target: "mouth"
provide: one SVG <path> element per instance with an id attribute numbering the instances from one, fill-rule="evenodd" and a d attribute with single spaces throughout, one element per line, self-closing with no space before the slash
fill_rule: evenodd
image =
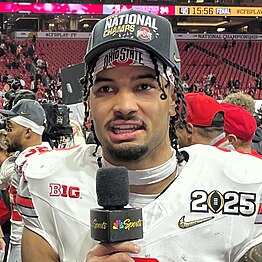
<path id="1" fill-rule="evenodd" d="M 112 126 L 111 130 L 113 133 L 118 134 L 130 133 L 134 132 L 138 130 L 142 130 L 144 129 L 140 126 L 134 125 L 117 125 L 113 127 Z"/>
<path id="2" fill-rule="evenodd" d="M 126 121 L 121 121 L 121 124 L 120 122 L 116 122 L 112 123 L 111 124 L 109 128 L 109 135 L 112 141 L 115 142 L 133 141 L 139 138 L 137 137 L 145 130 L 145 126 L 140 122 L 133 122 L 133 123 Z"/>

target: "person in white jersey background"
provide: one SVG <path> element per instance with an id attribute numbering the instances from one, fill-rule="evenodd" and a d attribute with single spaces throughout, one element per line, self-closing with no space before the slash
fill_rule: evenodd
<path id="1" fill-rule="evenodd" d="M 86 119 L 91 118 L 96 145 L 82 145 L 68 149 L 51 151 L 29 159 L 26 164 L 23 177 L 20 181 L 18 192 L 19 196 L 18 207 L 25 223 L 22 241 L 22 252 L 23 262 L 76 261 L 80 262 L 117 261 L 150 261 L 183 261 L 198 262 L 223 261 L 227 262 L 257 261 L 261 258 L 262 229 L 261 225 L 262 163 L 259 159 L 233 151 L 220 149 L 207 145 L 194 145 L 178 150 L 175 125 L 178 121 L 185 122 L 186 116 L 186 108 L 180 78 L 180 60 L 176 42 L 169 21 L 162 17 L 149 13 L 131 10 L 103 18 L 94 27 L 85 59 L 86 67 L 84 79 L 84 100 L 86 111 Z M 95 177 L 97 169 L 102 166 L 125 166 L 128 170 L 130 185 L 130 206 L 143 208 L 144 238 L 138 241 L 113 244 L 101 244 L 92 240 L 90 234 L 90 209 L 96 207 Z"/>
<path id="2" fill-rule="evenodd" d="M 17 210 L 16 201 L 19 196 L 17 196 L 17 190 L 22 173 L 22 168 L 25 163 L 31 156 L 51 149 L 47 143 L 42 143 L 42 135 L 44 130 L 45 116 L 44 108 L 36 101 L 31 99 L 22 99 L 16 103 L 11 110 L 0 110 L 0 113 L 7 117 L 7 125 L 6 129 L 7 133 L 6 138 L 8 143 L 7 148 L 8 152 L 20 152 L 18 156 L 17 153 L 11 163 L 4 164 L 6 163 L 4 162 L 1 176 L 5 176 L 5 174 L 10 173 L 10 167 L 14 171 L 12 176 L 10 176 L 10 186 L 9 190 L 11 210 L 11 230 L 9 247 L 7 261 L 10 262 L 21 262 L 21 242 L 23 227 L 22 219 Z"/>

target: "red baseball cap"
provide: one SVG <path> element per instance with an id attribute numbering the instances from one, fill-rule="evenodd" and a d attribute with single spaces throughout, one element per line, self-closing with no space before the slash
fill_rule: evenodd
<path id="1" fill-rule="evenodd" d="M 250 141 L 252 140 L 254 135 L 257 128 L 257 124 L 255 119 L 252 114 L 251 114 L 245 109 L 243 107 L 232 104 L 221 102 L 221 106 L 224 110 L 225 115 L 224 130 L 226 133 L 235 135 L 238 138 L 242 139 L 246 141 Z"/>
<path id="2" fill-rule="evenodd" d="M 186 122 L 197 126 L 210 127 L 210 126 L 223 127 L 223 121 L 213 121 L 215 115 L 219 112 L 223 112 L 223 110 L 220 105 L 218 101 L 215 99 L 202 93 L 187 93 L 186 95 L 185 93 L 185 98 L 187 105 L 187 115 Z"/>

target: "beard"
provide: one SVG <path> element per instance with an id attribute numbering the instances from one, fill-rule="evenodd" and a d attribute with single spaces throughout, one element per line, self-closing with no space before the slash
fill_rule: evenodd
<path id="1" fill-rule="evenodd" d="M 8 143 L 7 150 L 8 153 L 13 153 L 17 151 L 21 152 L 22 150 L 23 152 L 21 143 L 17 142 L 19 141 L 15 141 L 11 144 Z"/>
<path id="2" fill-rule="evenodd" d="M 106 147 L 108 152 L 113 159 L 117 161 L 126 162 L 126 161 L 133 162 L 134 162 L 143 158 L 143 156 L 145 156 L 148 151 L 148 146 L 145 145 L 141 146 L 132 145 L 131 147 L 130 145 L 119 147 L 118 147 L 110 145 Z"/>
<path id="3" fill-rule="evenodd" d="M 135 162 L 142 159 L 147 153 L 148 153 L 149 149 L 148 145 L 138 145 L 126 144 L 126 143 L 115 145 L 105 141 L 104 145 L 101 144 L 96 134 L 94 126 L 96 125 L 92 124 L 94 135 L 99 143 L 108 153 L 115 161 L 126 162 Z M 111 130 L 111 125 L 114 121 L 121 120 L 130 120 L 139 121 L 141 124 L 141 129 L 145 129 L 145 131 L 147 127 L 145 122 L 139 118 L 132 115 L 125 116 L 123 115 L 118 115 L 111 119 L 105 126 L 107 130 Z"/>

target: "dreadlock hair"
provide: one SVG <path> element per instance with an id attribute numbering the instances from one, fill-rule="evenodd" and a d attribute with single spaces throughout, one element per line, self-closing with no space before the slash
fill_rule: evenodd
<path id="1" fill-rule="evenodd" d="M 178 150 L 178 144 L 177 140 L 178 140 L 175 127 L 175 123 L 179 122 L 185 124 L 186 124 L 186 102 L 184 98 L 184 94 L 182 84 L 180 78 L 180 73 L 177 68 L 173 67 L 172 70 L 172 74 L 174 78 L 174 91 L 177 96 L 175 103 L 175 109 L 176 115 L 170 117 L 169 130 L 169 134 L 171 145 L 175 150 L 178 163 L 180 163 L 187 159 L 187 156 Z M 90 64 L 86 66 L 86 72 L 84 76 L 81 81 L 83 85 L 83 100 L 85 111 L 84 123 L 89 119 L 89 113 L 87 101 L 90 94 L 90 89 L 93 84 L 93 77 L 92 75 L 97 62 L 99 57 L 95 58 Z M 156 79 L 160 88 L 162 92 L 159 99 L 163 100 L 167 99 L 167 95 L 165 90 L 172 85 L 169 78 L 167 74 L 167 65 L 163 63 L 163 67 L 165 76 L 166 76 L 167 82 L 164 86 L 161 84 L 160 77 L 160 72 L 159 70 L 156 56 L 151 52 L 149 52 L 151 60 L 154 65 L 156 74 Z M 93 123 L 91 122 L 90 128 L 89 130 L 93 133 L 95 142 L 97 146 L 93 155 L 96 156 L 98 149 L 101 144 L 96 136 Z"/>
<path id="2" fill-rule="evenodd" d="M 174 77 L 174 81 L 175 91 L 177 98 L 175 102 L 175 109 L 176 115 L 170 117 L 169 129 L 171 145 L 176 151 L 176 155 L 178 163 L 180 163 L 184 161 L 184 160 L 188 161 L 188 157 L 184 154 L 178 150 L 178 137 L 177 137 L 175 125 L 177 122 L 186 123 L 186 102 L 184 98 L 184 93 L 182 83 L 180 79 L 180 73 L 178 69 L 173 67 L 172 69 L 172 73 Z"/>
<path id="3" fill-rule="evenodd" d="M 94 69 L 99 58 L 97 55 L 97 59 L 96 57 L 91 64 L 86 66 L 86 72 L 84 76 L 81 81 L 83 85 L 83 99 L 84 107 L 85 111 L 84 122 L 85 123 L 88 121 L 89 115 L 88 102 L 88 98 L 90 95 L 90 90 L 93 85 L 93 76 Z M 93 152 L 93 156 L 96 156 L 96 154 L 100 145 L 101 145 L 95 133 L 94 126 L 91 120 L 90 125 L 90 130 L 93 134 L 94 139 L 96 144 L 97 145 L 94 154 Z M 87 126 L 84 124 L 85 128 Z"/>

